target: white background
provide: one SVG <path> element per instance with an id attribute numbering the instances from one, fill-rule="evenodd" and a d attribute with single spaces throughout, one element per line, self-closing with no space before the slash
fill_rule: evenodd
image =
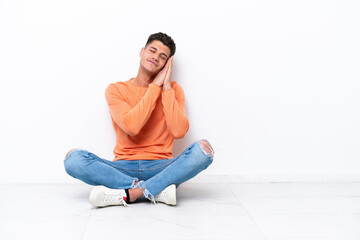
<path id="1" fill-rule="evenodd" d="M 216 153 L 214 163 L 200 175 L 219 180 L 239 181 L 360 181 L 360 109 L 360 2 L 339 0 L 283 1 L 147 1 L 31 0 L 0 0 L 0 7 L 0 149 L 0 182 L 66 182 L 75 181 L 65 173 L 62 162 L 67 151 L 76 147 L 83 148 L 112 161 L 115 138 L 104 94 L 107 84 L 136 77 L 139 64 L 139 53 L 150 34 L 161 31 L 173 37 L 177 45 L 173 78 L 184 88 L 190 128 L 185 138 L 175 142 L 174 155 L 178 155 L 189 145 L 198 139 L 209 139 Z"/>

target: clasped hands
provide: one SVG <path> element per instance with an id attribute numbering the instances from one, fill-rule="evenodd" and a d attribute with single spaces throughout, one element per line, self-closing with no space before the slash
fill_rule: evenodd
<path id="1" fill-rule="evenodd" d="M 161 90 L 165 91 L 171 89 L 171 77 L 173 60 L 173 56 L 169 58 L 166 64 L 162 70 L 157 74 L 153 82 L 164 89 Z"/>

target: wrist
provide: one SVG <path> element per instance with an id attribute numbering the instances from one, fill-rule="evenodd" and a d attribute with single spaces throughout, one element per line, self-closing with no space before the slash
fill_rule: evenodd
<path id="1" fill-rule="evenodd" d="M 157 82 L 152 82 L 155 84 L 160 87 L 164 86 L 162 85 L 161 84 Z"/>
<path id="2" fill-rule="evenodd" d="M 163 91 L 165 91 L 171 89 L 171 85 L 169 84 L 164 84 L 163 87 Z"/>

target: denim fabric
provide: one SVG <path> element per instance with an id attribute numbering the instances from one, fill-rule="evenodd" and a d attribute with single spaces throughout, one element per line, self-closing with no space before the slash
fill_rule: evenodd
<path id="1" fill-rule="evenodd" d="M 126 189 L 139 187 L 144 190 L 144 196 L 152 201 L 155 196 L 168 186 L 174 183 L 177 187 L 182 183 L 194 177 L 199 173 L 204 170 L 212 163 L 213 159 L 210 155 L 202 150 L 200 143 L 196 141 L 183 151 L 177 158 L 153 160 L 123 160 L 111 161 L 100 158 L 94 154 L 85 150 L 75 150 L 70 153 L 64 161 L 65 169 L 69 175 L 91 185 L 102 185 L 110 188 L 119 189 Z M 141 181 L 136 185 L 134 183 L 138 181 Z"/>

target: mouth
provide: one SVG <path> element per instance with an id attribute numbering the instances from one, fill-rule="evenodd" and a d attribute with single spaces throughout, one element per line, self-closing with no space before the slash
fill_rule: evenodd
<path id="1" fill-rule="evenodd" d="M 148 60 L 149 62 L 156 66 L 157 66 L 159 65 L 154 62 L 150 60 Z"/>

